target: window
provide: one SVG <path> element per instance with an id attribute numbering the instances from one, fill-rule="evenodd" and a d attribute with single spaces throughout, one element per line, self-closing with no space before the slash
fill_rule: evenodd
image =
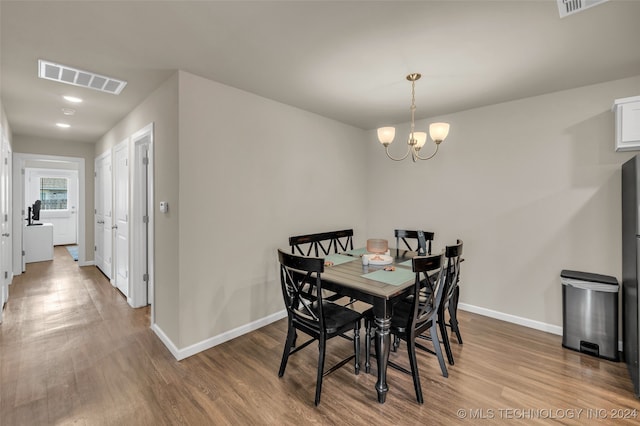
<path id="1" fill-rule="evenodd" d="M 40 199 L 42 203 L 42 210 L 66 210 L 68 204 L 67 200 L 68 194 L 68 178 L 60 178 L 42 177 L 40 180 Z"/>

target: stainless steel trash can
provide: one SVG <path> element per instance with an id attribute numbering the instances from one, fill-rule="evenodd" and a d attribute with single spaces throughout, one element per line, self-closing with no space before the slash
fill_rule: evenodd
<path id="1" fill-rule="evenodd" d="M 609 276 L 570 270 L 563 270 L 561 274 L 563 305 L 563 337 L 562 346 L 576 351 L 615 361 L 619 361 L 618 352 L 618 298 L 619 286 L 616 278 Z"/>

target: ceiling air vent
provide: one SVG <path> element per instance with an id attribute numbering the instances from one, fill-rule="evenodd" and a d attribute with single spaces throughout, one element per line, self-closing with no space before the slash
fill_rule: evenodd
<path id="1" fill-rule="evenodd" d="M 589 8 L 608 1 L 610 0 L 557 0 L 559 10 L 559 14 L 561 18 L 571 15 L 575 14 Z"/>
<path id="2" fill-rule="evenodd" d="M 38 60 L 39 70 L 39 78 L 47 79 L 77 86 L 84 87 L 116 95 L 120 94 L 128 82 L 67 66 L 43 60 Z"/>

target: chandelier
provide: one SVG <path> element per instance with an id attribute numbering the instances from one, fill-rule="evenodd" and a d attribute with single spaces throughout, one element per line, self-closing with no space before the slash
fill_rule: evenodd
<path id="1" fill-rule="evenodd" d="M 417 73 L 408 74 L 406 79 L 410 81 L 412 86 L 411 117 L 411 125 L 410 132 L 407 144 L 408 144 L 407 152 L 400 158 L 393 157 L 389 152 L 389 145 L 392 143 L 395 136 L 395 127 L 383 127 L 377 129 L 378 138 L 380 142 L 385 148 L 386 153 L 389 158 L 395 161 L 401 161 L 408 157 L 410 152 L 414 163 L 417 159 L 426 160 L 433 158 L 437 154 L 439 145 L 444 141 L 448 134 L 450 125 L 447 123 L 432 123 L 429 127 L 429 133 L 431 138 L 436 145 L 435 150 L 432 154 L 426 157 L 420 157 L 419 152 L 426 142 L 427 136 L 426 132 L 416 132 L 414 120 L 415 116 L 415 82 L 421 78 L 421 74 Z"/>

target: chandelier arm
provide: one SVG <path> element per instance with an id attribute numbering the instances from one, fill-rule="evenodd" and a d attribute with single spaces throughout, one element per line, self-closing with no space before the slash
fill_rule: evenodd
<path id="1" fill-rule="evenodd" d="M 439 144 L 436 144 L 436 148 L 435 150 L 430 156 L 426 157 L 421 157 L 418 152 L 414 152 L 414 158 L 416 158 L 422 160 L 428 160 L 432 158 L 437 154 L 439 146 Z"/>
<path id="2" fill-rule="evenodd" d="M 390 155 L 389 151 L 388 146 L 385 146 L 386 155 L 391 159 L 395 161 L 401 161 L 407 158 L 407 157 L 411 151 L 411 148 L 408 149 L 405 155 L 401 158 L 394 158 L 394 157 Z"/>

